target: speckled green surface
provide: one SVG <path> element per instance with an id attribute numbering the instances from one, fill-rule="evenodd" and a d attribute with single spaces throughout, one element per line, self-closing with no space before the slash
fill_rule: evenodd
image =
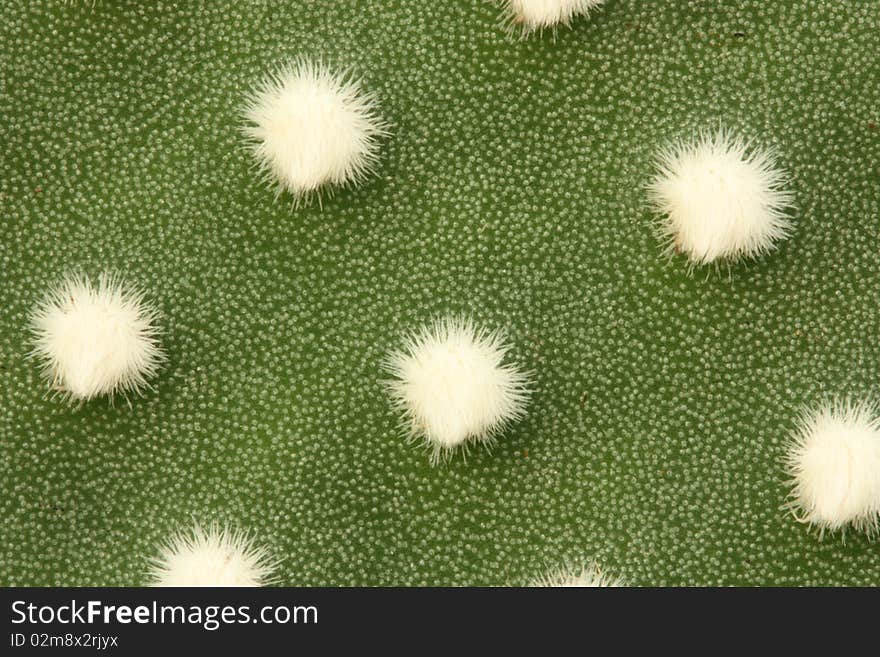
<path id="1" fill-rule="evenodd" d="M 493 2 L 114 1 L 90 4 L 1 0 L 0 37 L 0 584 L 142 584 L 148 559 L 170 531 L 195 519 L 224 521 L 251 530 L 282 559 L 279 581 L 288 585 L 502 584 L 526 581 L 563 561 L 594 557 L 632 584 L 880 584 L 880 546 L 858 535 L 819 538 L 781 510 L 788 490 L 780 456 L 800 408 L 834 396 L 877 397 L 880 392 L 880 64 L 880 1 L 608 1 L 603 10 L 565 30 L 520 42 L 505 35 Z M 663 259 L 643 193 L 655 151 L 669 140 L 721 124 L 777 150 L 797 198 L 794 235 L 774 254 L 723 273 L 688 273 L 685 261 Z M 276 64 L 307 53 L 360 74 L 393 125 L 377 175 L 364 186 L 296 212 L 258 182 L 240 135 L 242 98 Z M 381 384 L 381 360 L 407 330 L 444 313 L 468 313 L 484 325 L 506 327 L 518 361 L 536 373 L 529 417 L 506 434 L 495 449 L 432 469 L 425 451 L 405 444 Z M 153 392 L 127 406 L 99 401 L 77 408 L 48 397 L 36 363 L 28 360 L 28 313 L 47 287 L 68 271 L 96 272 L 111 269 L 144 286 L 161 309 L 168 362 Z"/>

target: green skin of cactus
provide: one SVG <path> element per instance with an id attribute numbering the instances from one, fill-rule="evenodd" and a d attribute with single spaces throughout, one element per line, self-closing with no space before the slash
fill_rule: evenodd
<path id="1" fill-rule="evenodd" d="M 248 529 L 280 559 L 276 581 L 286 585 L 501 585 L 525 583 L 560 565 L 597 560 L 606 572 L 638 585 L 880 585 L 880 551 L 861 533 L 820 537 L 784 509 L 791 486 L 782 460 L 801 408 L 836 397 L 877 398 L 880 379 L 880 203 L 878 193 L 880 150 L 880 2 L 827 0 L 675 2 L 615 0 L 566 28 L 520 39 L 505 32 L 503 8 L 494 2 L 116 2 L 1 1 L 0 266 L 0 583 L 8 585 L 135 585 L 145 583 L 149 560 L 169 534 L 198 520 Z M 796 199 L 792 237 L 758 260 L 690 272 L 683 256 L 665 257 L 645 191 L 657 151 L 671 141 L 722 126 L 776 152 Z M 276 65 L 306 54 L 359 75 L 392 126 L 373 177 L 302 209 L 261 181 L 241 135 L 245 94 Z M 411 329 L 450 313 L 507 330 L 513 360 L 534 374 L 528 417 L 508 427 L 491 450 L 478 449 L 433 468 L 423 445 L 407 443 L 383 385 L 382 360 Z M 28 318 L 47 288 L 68 272 L 107 270 L 140 284 L 160 310 L 167 361 L 150 392 L 132 399 L 71 405 L 51 396 L 30 351 Z"/>

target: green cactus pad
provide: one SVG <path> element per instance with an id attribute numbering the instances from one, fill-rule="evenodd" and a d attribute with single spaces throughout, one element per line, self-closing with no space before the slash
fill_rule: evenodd
<path id="1" fill-rule="evenodd" d="M 820 537 L 783 509 L 790 488 L 781 459 L 801 409 L 835 397 L 880 397 L 880 1 L 830 0 L 679 2 L 613 0 L 568 28 L 520 39 L 505 33 L 503 8 L 496 2 L 315 2 L 98 0 L 92 3 L 0 0 L 0 482 L 0 583 L 10 585 L 137 585 L 145 582 L 148 560 L 171 533 L 194 522 L 227 524 L 250 531 L 281 560 L 277 581 L 286 585 L 496 585 L 526 583 L 563 564 L 596 559 L 606 572 L 636 585 L 880 585 L 880 549 L 859 533 Z M 723 269 L 690 270 L 682 257 L 665 258 L 645 192 L 657 151 L 674 139 L 722 126 L 776 152 L 795 192 L 794 234 L 770 255 Z M 311 56 L 359 76 L 391 125 L 375 176 L 302 209 L 261 182 L 242 136 L 241 105 L 254 84 L 279 63 Z M 528 416 L 501 436 L 496 446 L 432 468 L 425 448 L 407 444 L 383 386 L 382 358 L 423 322 L 452 313 L 507 332 L 515 361 L 534 374 Z M 167 361 L 152 390 L 137 398 L 72 405 L 51 395 L 30 352 L 29 313 L 47 289 L 69 271 L 95 275 L 107 269 L 139 285 L 160 309 Z"/>

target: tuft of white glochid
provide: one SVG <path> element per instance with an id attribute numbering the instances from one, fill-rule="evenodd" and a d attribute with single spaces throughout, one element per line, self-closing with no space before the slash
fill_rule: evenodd
<path id="1" fill-rule="evenodd" d="M 586 15 L 603 4 L 604 0 L 503 0 L 507 13 L 507 21 L 511 27 L 520 28 L 525 34 L 559 26 L 568 26 L 573 18 Z"/>
<path id="2" fill-rule="evenodd" d="M 602 570 L 596 562 L 592 562 L 580 569 L 569 566 L 562 567 L 547 573 L 534 581 L 530 586 L 541 587 L 553 587 L 557 588 L 572 587 L 622 587 L 626 585 L 623 579 L 609 575 Z"/>
<path id="3" fill-rule="evenodd" d="M 466 448 L 469 443 L 491 444 L 497 434 L 511 422 L 524 416 L 530 378 L 514 364 L 505 362 L 510 348 L 500 331 L 479 330 L 471 320 L 462 318 L 447 318 L 433 322 L 407 338 L 403 347 L 386 358 L 385 368 L 392 376 L 387 385 L 395 406 L 404 414 L 410 437 L 423 439 L 431 449 L 431 462 L 436 463 L 460 447 Z"/>
<path id="4" fill-rule="evenodd" d="M 141 290 L 112 275 L 104 273 L 99 276 L 96 285 L 81 275 L 69 276 L 49 291 L 33 312 L 31 326 L 35 344 L 32 354 L 43 364 L 43 372 L 53 390 L 72 400 L 83 401 L 105 395 L 140 393 L 157 373 L 164 356 L 159 343 L 158 312 L 146 299 Z"/>
<path id="5" fill-rule="evenodd" d="M 176 533 L 162 546 L 158 555 L 150 562 L 149 581 L 152 587 L 259 587 L 271 583 L 271 576 L 277 565 L 267 548 L 257 544 L 247 533 L 213 524 L 206 528 L 197 525 L 190 529 Z"/>
<path id="6" fill-rule="evenodd" d="M 266 182 L 276 187 L 278 194 L 289 192 L 297 206 L 325 193 L 331 193 L 333 188 L 359 183 L 371 173 L 377 164 L 380 138 L 388 133 L 388 125 L 379 115 L 375 96 L 363 91 L 360 82 L 348 74 L 335 72 L 323 63 L 302 59 L 282 66 L 263 80 L 247 99 L 244 114 L 247 124 L 244 129 L 249 144 Z"/>
<path id="7" fill-rule="evenodd" d="M 793 194 L 786 189 L 788 181 L 786 174 L 779 168 L 771 152 L 756 147 L 723 129 L 663 149 L 658 156 L 655 175 L 649 184 L 649 197 L 656 212 L 661 215 L 660 232 L 670 254 L 683 252 L 695 266 L 721 262 L 731 263 L 743 258 L 757 257 L 770 251 L 791 232 L 791 222 L 786 210 L 793 204 Z"/>
<path id="8" fill-rule="evenodd" d="M 829 403 L 803 413 L 796 433 L 787 446 L 785 462 L 793 486 L 788 506 L 799 520 L 818 528 L 821 537 L 827 531 L 845 530 L 848 526 L 871 535 L 877 533 L 880 516 L 880 421 L 875 404 L 844 401 Z"/>

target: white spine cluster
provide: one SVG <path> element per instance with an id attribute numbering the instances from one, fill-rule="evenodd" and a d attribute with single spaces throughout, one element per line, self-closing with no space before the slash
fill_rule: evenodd
<path id="1" fill-rule="evenodd" d="M 33 353 L 44 365 L 44 373 L 54 389 L 75 400 L 88 400 L 98 396 L 141 391 L 156 373 L 163 357 L 158 341 L 157 311 L 145 301 L 143 293 L 110 275 L 102 274 L 96 286 L 84 277 L 69 277 L 49 292 L 33 314 L 31 324 L 36 344 Z"/>
<path id="2" fill-rule="evenodd" d="M 604 0 L 504 0 L 507 8 L 509 22 L 514 26 L 518 26 L 526 33 L 537 31 L 562 25 L 568 26 L 573 18 L 586 15 L 592 10 L 600 6 Z"/>
<path id="3" fill-rule="evenodd" d="M 511 421 L 524 415 L 528 377 L 513 365 L 504 363 L 509 348 L 500 333 L 477 329 L 469 319 L 445 319 L 425 327 L 418 333 L 409 337 L 403 349 L 390 355 L 385 366 L 394 377 L 388 384 L 394 403 L 407 416 L 411 435 L 423 437 L 433 449 L 433 463 L 468 441 L 488 442 Z"/>
<path id="4" fill-rule="evenodd" d="M 778 241 L 790 235 L 791 225 L 785 209 L 792 204 L 793 196 L 785 187 L 787 179 L 784 173 L 778 169 L 771 153 L 750 147 L 748 143 L 723 131 L 698 137 L 695 141 L 678 144 L 664 150 L 659 155 L 656 174 L 649 186 L 649 194 L 656 211 L 662 215 L 661 232 L 670 252 L 682 252 L 697 266 L 721 260 L 731 262 L 742 258 L 755 257 L 770 251 Z"/>
<path id="5" fill-rule="evenodd" d="M 256 545 L 246 533 L 212 525 L 207 529 L 196 526 L 191 530 L 177 533 L 162 547 L 158 557 L 152 560 L 149 578 L 152 586 L 163 587 L 256 587 L 266 585 L 276 565 L 266 547 Z"/>
<path id="6" fill-rule="evenodd" d="M 287 190 L 292 196 L 295 204 L 303 203 L 333 187 L 359 183 L 372 171 L 378 159 L 379 138 L 387 133 L 387 124 L 378 116 L 375 97 L 362 91 L 359 82 L 348 76 L 334 73 L 323 64 L 302 60 L 285 66 L 267 77 L 247 101 L 244 114 L 248 124 L 245 131 L 257 162 L 267 182 L 276 186 L 279 194 Z"/>
<path id="7" fill-rule="evenodd" d="M 869 534 L 876 534 L 880 517 L 880 420 L 873 405 L 842 402 L 827 405 L 803 415 L 798 432 L 788 445 L 786 463 L 793 485 L 789 506 L 800 520 L 818 528 L 820 532 L 841 530 L 849 526 Z"/>
<path id="8" fill-rule="evenodd" d="M 531 586 L 560 588 L 569 587 L 622 587 L 626 585 L 622 579 L 608 575 L 594 562 L 580 569 L 564 567 L 546 574 L 534 582 Z"/>

